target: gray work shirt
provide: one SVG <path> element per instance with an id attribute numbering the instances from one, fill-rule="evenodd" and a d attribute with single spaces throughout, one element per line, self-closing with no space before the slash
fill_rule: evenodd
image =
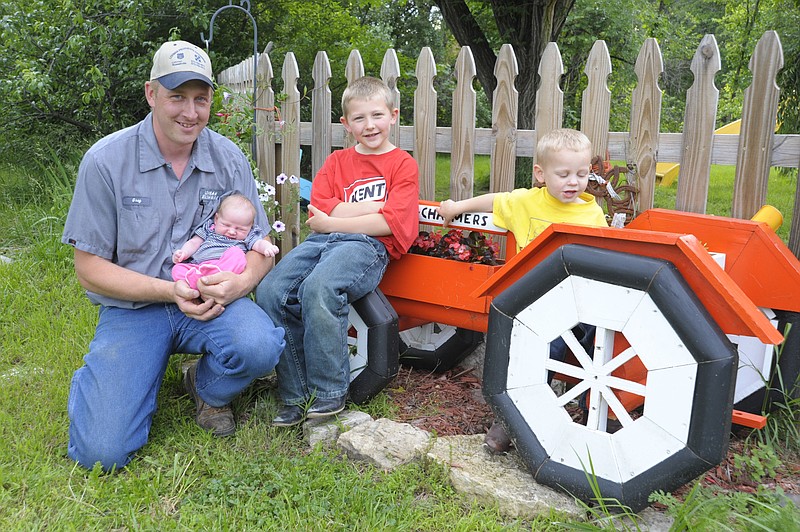
<path id="1" fill-rule="evenodd" d="M 61 241 L 82 251 L 97 255 L 125 268 L 147 275 L 171 281 L 172 253 L 191 237 L 195 229 L 216 210 L 220 197 L 227 192 L 238 191 L 247 196 L 256 207 L 256 224 L 268 228 L 267 217 L 261 204 L 248 160 L 233 142 L 207 128 L 203 130 L 194 144 L 189 163 L 180 180 L 159 151 L 153 128 L 151 113 L 140 123 L 112 134 L 100 140 L 87 151 L 79 168 L 77 183 Z M 120 300 L 87 291 L 88 298 L 95 304 L 125 308 L 140 308 L 150 303 Z"/>

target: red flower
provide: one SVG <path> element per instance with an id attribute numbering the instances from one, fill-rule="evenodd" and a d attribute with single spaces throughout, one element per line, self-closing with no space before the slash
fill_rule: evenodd
<path id="1" fill-rule="evenodd" d="M 481 232 L 471 231 L 466 237 L 461 229 L 453 229 L 444 234 L 434 232 L 420 231 L 408 252 L 419 254 L 460 261 L 496 265 L 497 261 L 496 257 L 499 252 L 499 244 L 488 239 Z"/>

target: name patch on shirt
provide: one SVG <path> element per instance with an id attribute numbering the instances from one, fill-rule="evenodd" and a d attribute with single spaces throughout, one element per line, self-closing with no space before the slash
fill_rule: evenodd
<path id="1" fill-rule="evenodd" d="M 217 189 L 201 188 L 199 192 L 200 196 L 199 199 L 199 203 L 203 205 L 208 205 L 217 202 L 223 193 L 222 189 Z"/>
<path id="2" fill-rule="evenodd" d="M 122 203 L 123 207 L 129 208 L 140 207 L 147 207 L 151 206 L 152 202 L 151 197 L 135 196 L 124 196 L 122 199 Z"/>
<path id="3" fill-rule="evenodd" d="M 344 189 L 345 197 L 345 202 L 378 201 L 386 201 L 386 181 L 384 177 L 380 176 L 375 177 L 360 179 Z"/>

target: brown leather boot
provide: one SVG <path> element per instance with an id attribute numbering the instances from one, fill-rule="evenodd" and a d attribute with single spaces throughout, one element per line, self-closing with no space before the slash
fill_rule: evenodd
<path id="1" fill-rule="evenodd" d="M 236 429 L 233 413 L 231 408 L 227 405 L 220 407 L 214 407 L 206 403 L 198 394 L 196 388 L 196 373 L 197 365 L 193 364 L 187 371 L 184 377 L 184 386 L 186 390 L 195 402 L 196 408 L 196 421 L 200 427 L 210 432 L 215 436 L 219 437 L 228 436 L 234 434 Z"/>
<path id="2" fill-rule="evenodd" d="M 512 442 L 501 423 L 494 421 L 486 435 L 484 441 L 487 447 L 492 454 L 506 454 L 512 446 Z"/>

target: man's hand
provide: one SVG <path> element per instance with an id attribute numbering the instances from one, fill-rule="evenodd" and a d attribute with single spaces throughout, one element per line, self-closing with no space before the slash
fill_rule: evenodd
<path id="1" fill-rule="evenodd" d="M 231 272 L 224 271 L 201 277 L 197 283 L 197 287 L 199 294 L 203 301 L 207 301 L 212 300 L 224 306 L 248 294 L 251 288 L 250 284 L 242 275 L 238 275 Z"/>
<path id="2" fill-rule="evenodd" d="M 208 321 L 217 317 L 224 311 L 224 306 L 217 303 L 213 298 L 200 299 L 200 291 L 191 289 L 185 281 L 178 281 L 174 283 L 174 299 L 177 305 L 182 312 L 189 317 L 201 321 Z"/>

